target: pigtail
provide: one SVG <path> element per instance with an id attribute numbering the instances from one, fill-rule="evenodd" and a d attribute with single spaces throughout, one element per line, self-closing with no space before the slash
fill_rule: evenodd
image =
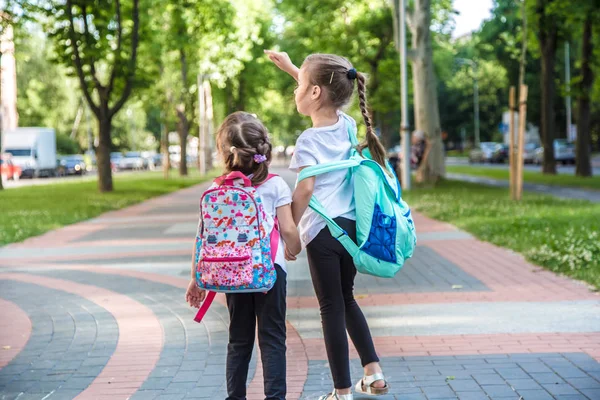
<path id="1" fill-rule="evenodd" d="M 357 89 L 360 109 L 367 129 L 366 142 L 359 145 L 358 149 L 361 153 L 366 148 L 368 148 L 370 152 L 371 158 L 379 164 L 385 169 L 386 167 L 386 154 L 383 146 L 373 130 L 371 116 L 368 110 L 366 95 L 366 79 L 363 73 L 357 72 L 356 76 L 357 78 Z"/>

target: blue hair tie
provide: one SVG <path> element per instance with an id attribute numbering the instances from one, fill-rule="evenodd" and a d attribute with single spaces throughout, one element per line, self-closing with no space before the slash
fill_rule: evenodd
<path id="1" fill-rule="evenodd" d="M 348 79 L 352 80 L 356 79 L 357 75 L 357 72 L 355 68 L 352 68 L 348 70 L 347 75 Z"/>

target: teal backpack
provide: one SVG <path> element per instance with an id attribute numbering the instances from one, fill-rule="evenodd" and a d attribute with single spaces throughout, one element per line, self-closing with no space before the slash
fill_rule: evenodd
<path id="1" fill-rule="evenodd" d="M 392 168 L 386 163 L 387 171 L 372 159 L 367 149 L 363 150 L 362 155 L 356 150 L 359 143 L 351 123 L 348 132 L 352 147 L 349 159 L 344 161 L 321 164 L 305 168 L 299 173 L 298 181 L 311 177 L 338 170 L 348 169 L 354 181 L 354 195 L 356 210 L 357 245 L 333 219 L 326 215 L 325 209 L 313 195 L 308 206 L 322 216 L 325 220 L 332 235 L 340 242 L 353 258 L 356 267 L 359 272 L 380 277 L 393 277 L 402 267 L 405 261 L 413 255 L 417 240 L 415 228 L 410 209 L 406 202 L 402 200 L 400 185 Z"/>

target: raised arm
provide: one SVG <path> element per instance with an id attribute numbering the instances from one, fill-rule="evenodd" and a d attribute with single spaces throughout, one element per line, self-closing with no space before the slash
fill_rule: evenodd
<path id="1" fill-rule="evenodd" d="M 278 52 L 271 50 L 264 50 L 265 53 L 274 64 L 283 71 L 287 73 L 293 77 L 297 82 L 298 80 L 299 68 L 294 65 L 291 60 L 287 53 L 283 52 Z"/>

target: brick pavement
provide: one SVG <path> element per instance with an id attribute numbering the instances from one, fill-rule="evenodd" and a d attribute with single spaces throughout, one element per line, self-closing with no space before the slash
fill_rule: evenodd
<path id="1" fill-rule="evenodd" d="M 0 249 L 0 400 L 17 399 L 225 399 L 224 376 L 228 315 L 221 295 L 201 325 L 192 321 L 194 313 L 183 301 L 190 261 L 200 187 L 194 187 L 74 225 Z M 415 213 L 420 242 L 414 257 L 393 280 L 359 276 L 356 283 L 357 297 L 366 314 L 392 390 L 387 399 L 600 399 L 600 296 L 581 284 L 531 265 L 509 251 L 476 240 L 448 224 L 437 222 Z M 288 268 L 288 399 L 313 399 L 331 388 L 316 302 L 304 255 Z M 248 380 L 248 399 L 262 399 L 262 367 L 255 351 Z M 359 379 L 361 371 L 355 350 L 351 349 L 353 379 Z"/>

